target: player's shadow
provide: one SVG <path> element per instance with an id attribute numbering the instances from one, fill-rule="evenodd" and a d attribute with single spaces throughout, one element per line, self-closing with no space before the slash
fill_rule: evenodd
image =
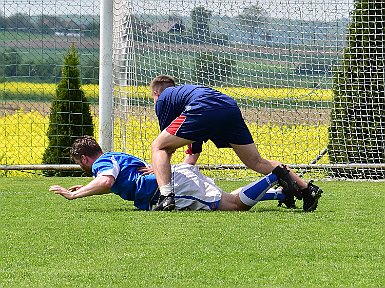
<path id="1" fill-rule="evenodd" d="M 257 207 L 249 211 L 244 211 L 246 212 L 259 213 L 263 212 L 264 213 L 270 212 L 274 213 L 278 212 L 283 213 L 304 213 L 304 212 L 301 208 L 289 209 L 282 207 Z"/>
<path id="2" fill-rule="evenodd" d="M 146 211 L 135 208 L 135 207 L 128 206 L 126 207 L 89 207 L 81 209 L 81 211 L 91 213 L 114 213 L 121 212 L 123 213 L 128 212 L 132 213 L 135 212 L 139 212 L 144 213 L 142 212 L 155 213 L 195 213 L 199 212 L 210 213 L 216 213 L 216 211 L 207 211 L 203 210 L 199 211 L 191 210 L 177 210 L 169 212 L 159 211 Z M 222 211 L 218 210 L 219 212 L 224 213 L 235 213 L 233 212 L 242 213 L 278 213 L 276 212 L 285 213 L 306 213 L 300 208 L 292 209 L 288 209 L 281 207 L 257 207 L 250 210 L 244 211 Z"/>
<path id="3" fill-rule="evenodd" d="M 89 207 L 81 209 L 82 211 L 92 213 L 107 213 L 126 212 L 131 212 L 142 211 L 138 209 L 133 207 L 114 207 L 116 208 L 110 207 L 106 208 L 96 207 Z"/>

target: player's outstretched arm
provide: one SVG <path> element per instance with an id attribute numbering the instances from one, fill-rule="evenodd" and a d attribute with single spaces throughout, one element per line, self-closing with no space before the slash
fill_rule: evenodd
<path id="1" fill-rule="evenodd" d="M 104 175 L 97 177 L 88 184 L 84 186 L 77 185 L 72 187 L 68 189 L 58 185 L 54 185 L 49 188 L 49 191 L 62 196 L 69 200 L 96 195 L 107 194 L 111 192 L 110 190 L 115 181 L 115 177 L 108 175 Z M 74 189 L 74 187 L 79 187 L 78 189 Z"/>
<path id="2" fill-rule="evenodd" d="M 67 189 L 71 192 L 75 191 L 83 187 L 85 185 L 75 185 L 70 187 Z"/>

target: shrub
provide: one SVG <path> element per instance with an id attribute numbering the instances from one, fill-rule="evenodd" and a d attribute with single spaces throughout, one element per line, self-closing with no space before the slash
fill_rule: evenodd
<path id="1" fill-rule="evenodd" d="M 48 141 L 48 145 L 43 155 L 43 164 L 70 164 L 69 150 L 74 140 L 79 137 L 85 135 L 93 136 L 94 132 L 91 113 L 89 104 L 80 84 L 79 61 L 79 55 L 73 43 L 64 58 L 64 63 L 62 71 L 62 78 L 57 87 L 56 92 L 56 97 L 52 104 L 49 119 L 49 125 L 47 133 Z M 79 175 L 79 172 L 67 171 L 47 171 L 46 176 L 74 176 Z"/>

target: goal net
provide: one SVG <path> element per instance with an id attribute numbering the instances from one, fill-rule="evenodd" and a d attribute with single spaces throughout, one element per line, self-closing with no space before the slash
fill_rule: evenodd
<path id="1" fill-rule="evenodd" d="M 160 132 L 149 87 L 150 80 L 158 75 L 165 74 L 175 77 L 178 84 L 192 83 L 211 86 L 236 99 L 263 158 L 278 160 L 311 177 L 384 178 L 384 128 L 385 119 L 378 107 L 384 107 L 383 79 L 377 78 L 377 89 L 382 89 L 382 93 L 372 93 L 369 106 L 362 102 L 359 91 L 355 91 L 352 83 L 346 84 L 342 78 L 358 67 L 366 65 L 365 58 L 375 57 L 383 58 L 384 50 L 365 56 L 365 46 L 355 50 L 362 54 L 354 55 L 354 62 L 347 53 L 348 47 L 353 45 L 351 33 L 359 32 L 360 21 L 368 21 L 373 26 L 383 27 L 382 18 L 358 17 L 367 14 L 370 9 L 383 11 L 376 13 L 385 15 L 382 1 L 371 1 L 382 6 L 360 6 L 349 0 L 338 1 L 298 0 L 277 1 L 201 0 L 147 0 L 114 0 L 113 42 L 114 114 L 114 148 L 139 156 L 151 162 L 151 143 Z M 212 176 L 222 178 L 233 178 L 256 177 L 246 169 L 231 149 L 218 149 L 210 141 L 205 144 L 198 164 Z M 182 162 L 185 156 L 184 149 L 178 149 L 172 158 L 173 163 Z M 370 115 L 359 122 L 363 129 L 355 129 L 357 123 L 348 121 L 359 115 Z M 358 82 L 368 75 L 359 71 L 355 75 Z M 369 79 L 364 79 L 366 89 L 373 89 Z M 369 45 L 383 45 L 383 40 Z M 371 65 L 379 65 L 378 61 L 371 61 Z M 368 28 L 363 33 L 374 33 Z M 365 142 L 366 137 L 371 137 L 370 142 Z M 365 109 L 358 113 L 355 109 Z"/>

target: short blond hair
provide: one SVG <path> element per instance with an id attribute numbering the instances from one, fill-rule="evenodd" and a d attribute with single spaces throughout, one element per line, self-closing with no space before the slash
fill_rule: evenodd
<path id="1" fill-rule="evenodd" d="M 175 86 L 175 80 L 172 76 L 166 75 L 160 75 L 156 77 L 151 81 L 150 86 L 151 90 L 156 90 L 160 93 L 168 87 L 172 87 Z"/>

